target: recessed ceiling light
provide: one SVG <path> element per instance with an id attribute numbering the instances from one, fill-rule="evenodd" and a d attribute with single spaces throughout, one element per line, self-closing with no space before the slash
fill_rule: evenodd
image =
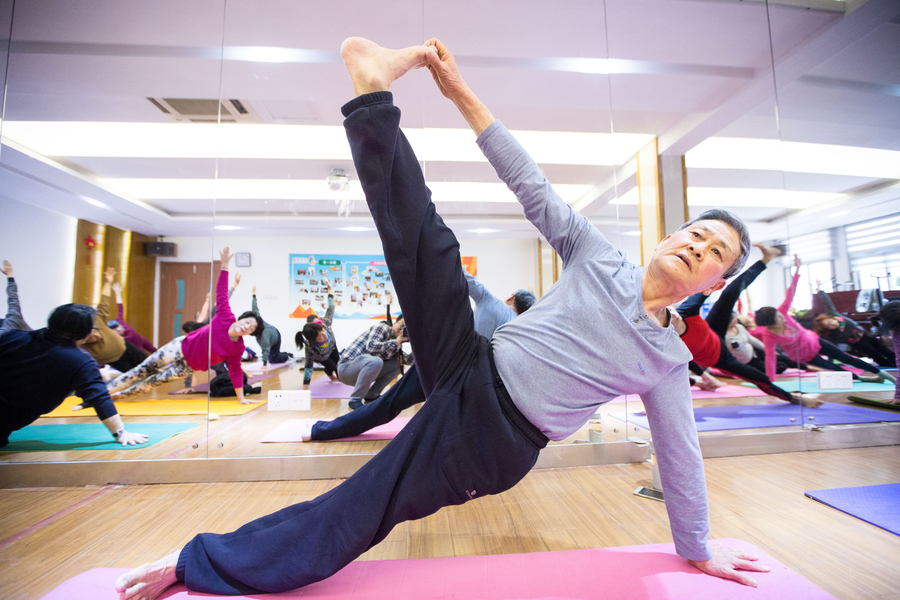
<path id="1" fill-rule="evenodd" d="M 828 218 L 833 218 L 841 216 L 849 213 L 851 211 L 847 210 L 842 210 L 844 211 L 839 211 L 828 215 Z"/>
<path id="2" fill-rule="evenodd" d="M 80 196 L 82 200 L 94 206 L 105 209 L 111 210 L 111 207 L 104 203 L 95 199 L 85 196 Z"/>
<path id="3" fill-rule="evenodd" d="M 225 225 L 217 225 L 213 227 L 217 230 L 229 231 L 242 229 L 244 228 L 239 226 Z"/>
<path id="4" fill-rule="evenodd" d="M 338 230 L 351 232 L 355 232 L 370 231 L 375 229 L 371 227 L 351 226 L 347 227 L 343 227 L 337 228 Z"/>
<path id="5" fill-rule="evenodd" d="M 832 193 L 799 191 L 779 189 L 706 187 L 688 187 L 687 192 L 689 206 L 732 207 L 757 207 L 803 209 L 841 197 L 841 194 Z"/>
<path id="6" fill-rule="evenodd" d="M 467 231 L 472 233 L 483 234 L 492 233 L 502 231 L 497 229 L 483 228 L 477 228 L 479 229 L 475 229 L 467 230 Z"/>
<path id="7" fill-rule="evenodd" d="M 631 236 L 640 236 L 642 231 L 638 230 L 634 230 L 636 231 L 631 231 L 623 232 L 622 235 Z"/>

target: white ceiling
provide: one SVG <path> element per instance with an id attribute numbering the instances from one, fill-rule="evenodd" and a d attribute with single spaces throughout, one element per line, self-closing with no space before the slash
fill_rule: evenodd
<path id="1" fill-rule="evenodd" d="M 658 137 L 661 151 L 678 156 L 711 137 L 765 138 L 900 151 L 900 0 L 848 2 L 848 13 L 770 5 L 758 2 L 659 0 L 524 1 L 428 0 L 325 2 L 282 0 L 220 0 L 132 2 L 106 0 L 16 0 L 13 19 L 3 123 L 35 121 L 171 123 L 147 98 L 236 98 L 248 104 L 264 124 L 341 125 L 340 107 L 353 93 L 337 52 L 344 37 L 360 34 L 388 47 L 403 47 L 437 36 L 455 53 L 470 86 L 511 130 L 650 134 Z M 110 178 L 322 180 L 336 167 L 356 178 L 351 160 L 46 156 L 5 135 L 0 160 L 0 201 L 26 202 L 82 218 L 157 236 L 213 235 L 213 224 L 239 226 L 249 235 L 372 236 L 373 232 L 351 233 L 337 228 L 372 225 L 364 203 L 357 202 L 350 217 L 339 218 L 333 199 L 295 200 L 251 199 L 218 200 L 131 198 L 100 182 Z M 837 199 L 789 214 L 790 232 L 796 234 L 900 211 L 900 182 L 895 179 L 734 168 L 692 168 L 689 162 L 688 183 L 692 188 L 760 188 L 841 194 Z M 609 234 L 637 229 L 637 206 L 610 203 L 635 186 L 633 160 L 619 166 L 541 165 L 552 183 L 594 186 L 575 206 Z M 515 203 L 447 201 L 437 207 L 460 237 L 538 237 Z M 456 109 L 437 92 L 427 71 L 409 73 L 392 87 L 407 128 L 466 128 Z M 429 161 L 423 165 L 429 182 L 497 182 L 488 163 Z M 757 239 L 786 236 L 785 209 L 752 204 L 729 207 L 746 219 Z M 257 62 L 261 52 L 277 53 L 285 62 Z M 586 71 L 611 66 L 613 75 Z M 479 228 L 498 230 L 490 235 L 469 232 Z M 851 212 L 829 219 L 840 208 Z"/>

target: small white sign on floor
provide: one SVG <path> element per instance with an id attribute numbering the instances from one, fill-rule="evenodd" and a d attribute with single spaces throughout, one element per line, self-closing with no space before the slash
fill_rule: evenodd
<path id="1" fill-rule="evenodd" d="M 269 411 L 307 411 L 311 410 L 311 392 L 308 390 L 268 390 L 267 406 Z"/>
<path id="2" fill-rule="evenodd" d="M 828 389 L 853 389 L 852 373 L 845 371 L 821 371 L 817 373 L 817 384 L 818 388 L 823 390 Z"/>

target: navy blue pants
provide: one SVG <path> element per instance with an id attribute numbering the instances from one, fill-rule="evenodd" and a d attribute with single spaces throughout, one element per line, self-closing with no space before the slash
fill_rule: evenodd
<path id="1" fill-rule="evenodd" d="M 430 515 L 441 508 L 510 489 L 531 470 L 547 438 L 517 411 L 494 368 L 489 340 L 476 333 L 456 238 L 437 215 L 417 160 L 399 126 L 400 114 L 388 91 L 358 97 L 342 108 L 354 162 L 381 240 L 416 358 L 418 376 L 427 401 L 398 436 L 348 480 L 314 500 L 294 505 L 252 522 L 229 534 L 199 534 L 181 551 L 175 575 L 191 590 L 216 594 L 249 594 L 286 591 L 327 578 L 386 537 L 396 524 Z"/>
<path id="2" fill-rule="evenodd" d="M 331 421 L 319 421 L 313 425 L 310 439 L 320 441 L 339 439 L 358 435 L 391 421 L 402 411 L 426 400 L 425 395 L 420 386 L 417 369 L 413 365 L 396 384 L 376 400 Z"/>

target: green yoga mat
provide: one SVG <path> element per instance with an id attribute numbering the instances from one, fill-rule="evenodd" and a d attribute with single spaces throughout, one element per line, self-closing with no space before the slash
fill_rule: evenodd
<path id="1" fill-rule="evenodd" d="M 779 380 L 775 382 L 776 385 L 789 392 L 818 393 L 837 393 L 870 392 L 880 391 L 893 392 L 896 386 L 891 382 L 880 383 L 863 382 L 853 381 L 853 389 L 831 389 L 825 390 L 819 389 L 814 378 L 799 379 L 795 378 L 788 380 Z M 742 385 L 750 387 L 754 385 L 743 381 Z"/>
<path id="2" fill-rule="evenodd" d="M 900 411 L 900 404 L 890 404 L 884 401 L 875 400 L 854 396 L 848 396 L 848 400 L 855 403 L 874 406 L 887 409 L 896 410 Z"/>
<path id="3" fill-rule="evenodd" d="M 146 448 L 187 430 L 196 427 L 199 423 L 136 423 L 129 426 L 130 431 L 147 435 L 148 439 L 144 444 L 123 446 L 113 439 L 108 429 L 101 422 L 88 424 L 60 424 L 30 425 L 11 434 L 8 445 L 0 448 L 0 452 L 68 451 L 77 450 L 127 450 Z"/>

